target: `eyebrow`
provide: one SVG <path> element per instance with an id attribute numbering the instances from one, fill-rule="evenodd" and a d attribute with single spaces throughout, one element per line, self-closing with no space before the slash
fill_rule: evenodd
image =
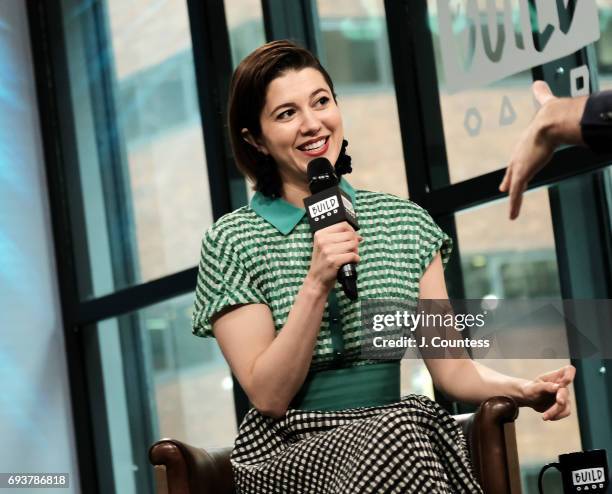
<path id="1" fill-rule="evenodd" d="M 271 111 L 269 115 L 273 115 L 276 111 L 283 107 L 288 106 L 296 106 L 295 103 L 291 102 L 286 102 L 277 106 Z M 329 91 L 325 88 L 322 87 L 317 89 L 310 94 L 309 99 L 311 99 L 320 92 L 323 91 L 327 92 Z"/>

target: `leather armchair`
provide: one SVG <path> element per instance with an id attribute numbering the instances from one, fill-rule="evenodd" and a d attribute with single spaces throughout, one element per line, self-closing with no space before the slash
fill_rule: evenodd
<path id="1" fill-rule="evenodd" d="M 520 494 L 521 490 L 518 458 L 514 422 L 518 415 L 518 407 L 512 398 L 500 396 L 491 398 L 482 403 L 474 414 L 454 415 L 462 427 L 467 441 L 477 478 L 486 494 Z M 154 444 L 149 451 L 149 458 L 155 470 L 158 494 L 235 494 L 229 458 L 232 448 L 204 449 L 194 447 L 173 439 L 162 439 Z"/>

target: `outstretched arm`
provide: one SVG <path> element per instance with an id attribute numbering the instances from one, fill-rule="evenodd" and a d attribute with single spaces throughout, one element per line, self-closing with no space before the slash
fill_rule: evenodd
<path id="1" fill-rule="evenodd" d="M 528 406 L 539 412 L 543 412 L 542 420 L 556 420 L 566 417 L 570 414 L 570 404 L 568 388 L 575 376 L 575 368 L 569 365 L 548 373 L 543 374 L 532 380 L 522 379 L 502 374 L 468 358 L 456 359 L 439 359 L 425 358 L 425 363 L 431 375 L 435 387 L 452 399 L 467 403 L 478 404 L 491 397 L 501 395 L 512 397 L 519 406 Z M 439 252 L 423 275 L 420 282 L 420 299 L 444 300 L 448 298 L 443 272 L 441 257 Z"/>

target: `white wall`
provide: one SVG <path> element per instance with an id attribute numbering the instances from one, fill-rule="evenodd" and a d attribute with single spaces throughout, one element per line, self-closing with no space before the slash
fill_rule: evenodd
<path id="1" fill-rule="evenodd" d="M 64 472 L 70 474 L 70 489 L 48 489 L 43 492 L 80 493 L 79 485 L 61 317 L 40 132 L 26 13 L 24 1 L 0 1 L 0 436 L 2 443 L 0 450 L 0 472 Z M 38 493 L 40 489 L 12 489 L 5 492 Z"/>

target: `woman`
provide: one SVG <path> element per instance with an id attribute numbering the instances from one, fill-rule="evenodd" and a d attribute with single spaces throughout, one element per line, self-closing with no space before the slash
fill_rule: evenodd
<path id="1" fill-rule="evenodd" d="M 442 268 L 450 253 L 450 241 L 424 210 L 409 201 L 386 194 L 355 190 L 343 179 L 340 185 L 352 199 L 360 225 L 359 235 L 345 222 L 311 234 L 303 207 L 303 199 L 310 195 L 306 173 L 308 161 L 323 156 L 335 165 L 338 175 L 351 171 L 340 114 L 331 78 L 311 53 L 285 40 L 263 45 L 244 60 L 235 71 L 230 89 L 229 126 L 233 150 L 239 167 L 254 182 L 257 192 L 250 204 L 222 217 L 206 232 L 203 243 L 193 323 L 194 335 L 215 336 L 232 370 L 254 406 L 242 422 L 231 459 L 239 493 L 482 492 L 472 474 L 462 430 L 445 410 L 424 396 L 399 397 L 399 361 L 361 360 L 359 304 L 346 298 L 336 281 L 338 267 L 348 262 L 358 263 L 360 299 L 447 299 Z M 543 419 L 555 420 L 569 415 L 568 387 L 576 371 L 570 366 L 529 381 L 501 375 L 470 360 L 425 360 L 436 387 L 456 400 L 475 404 L 495 395 L 507 395 L 544 413 Z"/>

